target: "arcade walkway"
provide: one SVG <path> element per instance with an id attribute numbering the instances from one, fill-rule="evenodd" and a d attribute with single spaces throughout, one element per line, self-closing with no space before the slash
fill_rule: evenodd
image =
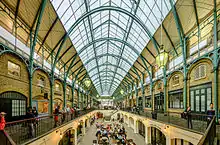
<path id="1" fill-rule="evenodd" d="M 95 124 L 91 126 L 83 137 L 80 139 L 79 144 L 80 145 L 88 145 L 92 144 L 93 140 L 96 140 L 96 135 L 95 137 L 96 131 L 97 130 L 95 125 Z M 134 131 L 135 130 L 133 130 L 125 124 L 123 122 L 123 126 L 124 126 L 127 133 L 127 139 L 133 139 L 134 143 L 136 143 L 138 145 L 145 145 L 144 137 L 143 137 L 139 134 L 135 134 Z M 109 124 L 113 124 L 113 122 L 106 122 L 105 120 L 104 125 Z"/>

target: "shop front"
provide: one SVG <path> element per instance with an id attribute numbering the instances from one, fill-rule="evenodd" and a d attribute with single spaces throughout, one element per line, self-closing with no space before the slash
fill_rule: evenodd
<path id="1" fill-rule="evenodd" d="M 36 108 L 38 112 L 39 116 L 44 116 L 49 114 L 49 101 L 47 98 L 46 100 L 44 96 L 37 96 L 33 98 L 32 106 L 35 107 L 36 107 Z"/>

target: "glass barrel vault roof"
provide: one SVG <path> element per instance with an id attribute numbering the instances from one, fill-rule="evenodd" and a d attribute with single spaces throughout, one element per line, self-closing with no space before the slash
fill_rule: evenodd
<path id="1" fill-rule="evenodd" d="M 152 36 L 161 24 L 161 13 L 163 20 L 171 8 L 168 0 L 51 0 L 51 2 L 67 32 L 70 28 L 78 19 L 91 11 L 100 8 L 104 8 L 89 15 L 82 20 L 77 25 L 72 31 L 69 36 L 80 57 L 84 64 L 91 79 L 100 95 L 112 95 L 115 90 L 140 54 L 150 39 L 147 33 L 143 29 L 139 23 L 130 16 L 116 9 L 122 9 L 138 18 L 149 30 Z M 114 10 L 105 9 L 105 7 L 114 7 Z M 161 2 L 162 4 L 162 10 L 161 7 Z"/>

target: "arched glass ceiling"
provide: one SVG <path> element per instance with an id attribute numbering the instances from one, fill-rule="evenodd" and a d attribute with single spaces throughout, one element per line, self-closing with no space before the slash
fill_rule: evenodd
<path id="1" fill-rule="evenodd" d="M 138 23 L 130 16 L 116 10 L 103 10 L 92 14 L 82 20 L 73 30 L 69 36 L 80 57 L 89 73 L 89 76 L 95 76 L 90 79 L 97 82 L 95 86 L 100 95 L 112 95 L 116 87 L 113 83 L 118 85 L 123 78 L 116 74 L 119 73 L 124 77 L 127 73 L 115 66 L 119 66 L 123 68 L 128 72 L 131 66 L 135 61 L 150 39 L 148 35 Z M 152 35 L 155 33 L 161 22 L 161 10 L 164 18 L 167 15 L 171 8 L 168 0 L 50 0 L 51 1 L 67 32 L 70 28 L 79 18 L 92 10 L 105 6 L 115 7 L 118 9 L 122 9 L 137 17 L 149 30 Z M 124 42 L 128 42 L 133 48 L 127 46 Z M 108 65 L 104 66 L 102 64 L 113 64 L 114 66 Z M 114 39 L 123 40 L 122 42 L 118 41 L 114 41 Z M 85 48 L 85 46 L 90 43 L 92 44 Z M 125 58 L 129 63 L 120 58 Z M 89 60 L 92 60 L 88 63 L 85 63 Z M 162 11 L 161 8 L 161 1 L 162 1 Z M 93 66 L 97 66 L 95 70 Z M 103 70 L 107 72 L 103 74 Z M 111 70 L 111 73 L 106 71 Z M 113 56 L 117 54 L 117 57 Z M 101 70 L 99 66 L 102 66 Z M 89 70 L 93 69 L 93 71 Z"/>

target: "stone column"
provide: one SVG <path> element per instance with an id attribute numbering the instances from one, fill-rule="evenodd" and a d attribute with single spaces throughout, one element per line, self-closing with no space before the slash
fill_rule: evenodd
<path id="1" fill-rule="evenodd" d="M 76 132 L 74 133 L 75 145 L 77 145 L 77 128 L 73 130 Z"/>
<path id="2" fill-rule="evenodd" d="M 169 136 L 166 136 L 166 145 L 171 145 L 171 140 Z"/>
<path id="3" fill-rule="evenodd" d="M 128 116 L 128 127 L 132 126 L 130 124 L 130 118 Z"/>
<path id="4" fill-rule="evenodd" d="M 90 127 L 90 119 L 88 119 L 87 122 L 87 127 Z"/>
<path id="5" fill-rule="evenodd" d="M 137 120 L 134 120 L 134 133 L 138 133 L 138 124 Z"/>
<path id="6" fill-rule="evenodd" d="M 85 123 L 86 119 L 83 123 L 83 131 L 82 132 L 84 136 L 86 132 L 86 130 Z"/>
<path id="7" fill-rule="evenodd" d="M 145 126 L 145 142 L 146 144 L 150 144 L 151 142 L 151 132 L 147 126 Z"/>

